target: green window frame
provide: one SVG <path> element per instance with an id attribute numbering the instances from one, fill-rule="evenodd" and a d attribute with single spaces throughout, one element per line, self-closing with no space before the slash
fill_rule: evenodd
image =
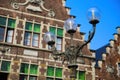
<path id="1" fill-rule="evenodd" d="M 8 27 L 13 28 L 15 28 L 16 20 L 14 19 L 9 18 L 8 21 Z"/>
<path id="2" fill-rule="evenodd" d="M 32 74 L 37 75 L 38 73 L 38 65 L 31 64 L 30 67 L 30 74 Z"/>
<path id="3" fill-rule="evenodd" d="M 62 37 L 63 37 L 63 29 L 57 28 L 57 36 Z"/>
<path id="4" fill-rule="evenodd" d="M 21 63 L 21 65 L 20 72 L 23 73 L 27 74 L 28 72 L 29 64 L 25 63 Z"/>
<path id="5" fill-rule="evenodd" d="M 1 70 L 2 71 L 8 71 L 9 73 L 10 70 L 10 66 L 11 62 L 9 61 L 2 61 Z"/>
<path id="6" fill-rule="evenodd" d="M 29 22 L 26 22 L 25 26 L 25 30 L 33 31 L 32 30 L 32 26 L 33 24 Z"/>
<path id="7" fill-rule="evenodd" d="M 39 24 L 34 24 L 34 32 L 36 32 L 40 33 L 40 29 L 41 25 Z"/>
<path id="8" fill-rule="evenodd" d="M 85 72 L 83 71 L 78 71 L 77 74 L 77 80 L 85 80 Z"/>
<path id="9" fill-rule="evenodd" d="M 56 28 L 54 27 L 50 27 L 50 30 L 49 30 L 51 33 L 56 34 Z"/>
<path id="10" fill-rule="evenodd" d="M 7 18 L 5 17 L 1 17 L 0 15 L 0 26 L 5 26 L 6 24 L 6 22 Z"/>

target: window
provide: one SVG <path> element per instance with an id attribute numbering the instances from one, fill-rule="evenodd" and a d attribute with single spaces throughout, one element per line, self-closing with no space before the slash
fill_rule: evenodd
<path id="1" fill-rule="evenodd" d="M 25 29 L 24 41 L 24 45 L 31 46 L 32 45 L 34 47 L 38 47 L 39 45 L 40 31 L 40 24 L 36 24 L 35 22 L 35 24 L 28 22 L 26 22 Z"/>
<path id="2" fill-rule="evenodd" d="M 32 80 L 37 80 L 38 70 L 38 65 L 33 64 L 21 63 L 20 74 L 20 80 L 29 80 L 27 79 Z"/>
<path id="3" fill-rule="evenodd" d="M 20 75 L 20 79 L 18 80 L 28 80 L 28 76 L 24 75 Z"/>
<path id="4" fill-rule="evenodd" d="M 46 80 L 62 80 L 62 68 L 57 68 L 49 66 L 48 65 L 47 72 L 47 76 Z"/>
<path id="5" fill-rule="evenodd" d="M 118 63 L 118 74 L 120 77 L 120 63 Z"/>
<path id="6" fill-rule="evenodd" d="M 5 17 L 1 17 L 0 15 L 0 26 L 6 26 L 6 18 Z"/>
<path id="7" fill-rule="evenodd" d="M 1 17 L 0 15 L 0 41 L 3 41 L 10 43 L 14 42 L 13 41 L 14 33 L 15 23 L 16 25 L 16 20 L 14 19 L 8 18 L 8 19 L 5 17 Z M 8 23 L 7 25 L 6 27 L 6 23 Z M 5 36 L 5 34 L 6 34 L 6 35 Z M 6 40 L 4 40 L 4 39 L 5 39 Z"/>
<path id="8" fill-rule="evenodd" d="M 33 76 L 30 76 L 29 80 L 37 80 L 37 77 Z"/>
<path id="9" fill-rule="evenodd" d="M 14 19 L 10 19 L 9 17 L 8 22 L 8 27 L 13 28 L 15 28 L 15 20 Z"/>
<path id="10" fill-rule="evenodd" d="M 9 73 L 10 69 L 10 61 L 2 61 L 1 70 L 2 71 L 8 71 Z"/>
<path id="11" fill-rule="evenodd" d="M 37 75 L 38 73 L 38 66 L 33 64 L 31 64 L 30 69 L 30 74 L 32 74 Z"/>
<path id="12" fill-rule="evenodd" d="M 59 29 L 58 27 L 57 32 L 57 36 L 62 37 L 63 37 L 63 29 Z"/>
<path id="13" fill-rule="evenodd" d="M 62 41 L 63 33 L 63 29 L 54 27 L 50 27 L 49 31 L 56 35 L 57 35 L 56 47 L 58 51 L 61 51 L 62 49 Z M 50 47 L 49 46 L 49 48 L 50 48 Z"/>
<path id="14" fill-rule="evenodd" d="M 26 74 L 28 73 L 29 64 L 23 63 L 22 62 L 20 72 Z"/>
<path id="15" fill-rule="evenodd" d="M 25 32 L 24 43 L 24 45 L 30 45 L 31 41 L 31 33 L 29 32 Z"/>
<path id="16" fill-rule="evenodd" d="M 7 34 L 6 38 L 6 42 L 7 42 L 11 43 L 13 40 L 12 41 L 13 37 L 14 30 L 10 29 L 9 30 L 8 28 L 7 32 L 6 36 Z"/>
<path id="17" fill-rule="evenodd" d="M 5 29 L 4 28 L 0 27 L 0 41 L 4 42 L 3 41 L 4 39 Z"/>
<path id="18" fill-rule="evenodd" d="M 50 27 L 50 32 L 54 34 L 56 34 L 56 28 L 54 27 Z"/>
<path id="19" fill-rule="evenodd" d="M 14 33 L 15 23 L 16 21 L 14 19 L 10 19 L 9 17 L 8 21 L 7 30 L 6 38 L 6 42 L 12 43 L 13 39 L 14 35 L 13 37 Z"/>
<path id="20" fill-rule="evenodd" d="M 37 34 L 33 34 L 33 39 L 32 37 L 33 41 L 32 39 L 32 45 L 34 46 L 38 46 L 39 40 L 39 35 Z"/>
<path id="21" fill-rule="evenodd" d="M 60 51 L 62 50 L 62 38 L 61 37 L 57 37 L 56 46 L 57 50 Z"/>
<path id="22" fill-rule="evenodd" d="M 78 71 L 77 74 L 77 80 L 85 80 L 85 72 L 83 71 Z"/>

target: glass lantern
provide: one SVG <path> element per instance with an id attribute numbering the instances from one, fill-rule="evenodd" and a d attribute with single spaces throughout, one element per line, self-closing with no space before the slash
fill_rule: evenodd
<path id="1" fill-rule="evenodd" d="M 55 43 L 56 37 L 53 33 L 49 32 L 45 33 L 45 34 L 43 38 L 46 43 L 51 46 L 53 46 Z"/>
<path id="2" fill-rule="evenodd" d="M 96 8 L 95 7 L 88 9 L 87 16 L 87 17 L 89 21 L 89 23 L 94 24 L 95 24 L 99 23 L 100 17 L 100 11 Z"/>
<path id="3" fill-rule="evenodd" d="M 75 33 L 77 29 L 77 25 L 75 23 L 74 18 L 70 18 L 66 20 L 64 24 L 64 26 L 66 30 L 69 34 Z"/>

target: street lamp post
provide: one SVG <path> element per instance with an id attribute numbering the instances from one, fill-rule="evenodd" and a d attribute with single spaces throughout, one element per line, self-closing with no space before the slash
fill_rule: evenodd
<path id="1" fill-rule="evenodd" d="M 95 8 L 90 8 L 88 11 L 87 17 L 88 17 L 90 25 L 91 23 L 92 25 L 93 31 L 91 31 L 90 30 L 88 39 L 85 43 L 78 45 L 74 45 L 73 42 L 73 36 L 77 29 L 77 26 L 74 20 L 75 19 L 71 17 L 65 21 L 64 26 L 67 32 L 70 36 L 70 46 L 66 48 L 64 52 L 58 52 L 55 47 L 54 44 L 55 44 L 55 40 L 56 38 L 54 34 L 50 32 L 48 32 L 44 35 L 44 39 L 46 43 L 50 46 L 51 46 L 51 48 L 52 54 L 54 59 L 56 60 L 63 55 L 64 55 L 63 64 L 65 60 L 66 61 L 68 62 L 68 67 L 70 70 L 70 74 L 71 72 L 70 77 L 71 79 L 75 79 L 76 77 L 76 73 L 77 73 L 76 69 L 78 68 L 77 61 L 78 58 L 81 57 L 86 57 L 86 56 L 82 54 L 81 50 L 82 50 L 84 46 L 91 42 L 91 41 L 94 36 L 96 29 L 96 24 L 99 23 L 99 17 L 100 19 L 99 11 Z"/>

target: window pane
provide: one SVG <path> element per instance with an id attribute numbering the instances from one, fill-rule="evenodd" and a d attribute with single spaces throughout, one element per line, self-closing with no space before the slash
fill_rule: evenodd
<path id="1" fill-rule="evenodd" d="M 54 27 L 50 27 L 50 32 L 54 34 L 56 34 L 56 28 Z"/>
<path id="2" fill-rule="evenodd" d="M 32 31 L 32 23 L 28 22 L 26 22 L 25 29 L 28 30 Z"/>
<path id="3" fill-rule="evenodd" d="M 4 17 L 0 17 L 0 25 L 3 25 L 1 26 L 6 25 L 6 18 Z"/>
<path id="4" fill-rule="evenodd" d="M 37 80 L 37 77 L 31 76 L 30 75 L 29 80 Z"/>
<path id="5" fill-rule="evenodd" d="M 57 36 L 63 37 L 63 29 L 59 29 L 58 27 L 57 32 Z"/>
<path id="6" fill-rule="evenodd" d="M 10 71 L 10 61 L 2 61 L 1 71 Z"/>
<path id="7" fill-rule="evenodd" d="M 118 67 L 120 68 L 120 63 L 118 63 Z"/>
<path id="8" fill-rule="evenodd" d="M 57 37 L 57 41 L 56 46 L 57 50 L 61 51 L 62 49 L 62 38 Z"/>
<path id="9" fill-rule="evenodd" d="M 31 64 L 30 69 L 30 74 L 36 74 L 37 76 L 38 70 L 38 66 L 36 65 Z"/>
<path id="10" fill-rule="evenodd" d="M 29 64 L 23 63 L 21 63 L 21 67 L 20 72 L 23 73 L 28 73 L 28 70 Z"/>
<path id="11" fill-rule="evenodd" d="M 78 79 L 81 80 L 85 80 L 85 72 L 81 71 L 79 71 Z"/>
<path id="12" fill-rule="evenodd" d="M 57 37 L 57 44 L 61 44 L 62 42 L 62 38 Z"/>
<path id="13" fill-rule="evenodd" d="M 31 33 L 29 32 L 25 32 L 24 41 L 24 45 L 30 45 L 31 39 Z"/>
<path id="14" fill-rule="evenodd" d="M 5 30 L 4 28 L 0 28 L 0 41 L 3 41 L 4 40 L 4 36 Z"/>
<path id="15" fill-rule="evenodd" d="M 55 80 L 52 78 L 48 78 L 45 80 Z"/>
<path id="16" fill-rule="evenodd" d="M 15 26 L 15 20 L 13 19 L 8 19 L 8 27 L 14 28 Z"/>
<path id="17" fill-rule="evenodd" d="M 62 79 L 62 68 L 56 68 L 55 76 L 57 77 L 61 77 Z"/>
<path id="18" fill-rule="evenodd" d="M 62 50 L 61 45 L 58 45 L 57 43 L 56 48 L 59 52 L 60 51 Z"/>
<path id="19" fill-rule="evenodd" d="M 54 67 L 48 67 L 47 72 L 47 76 L 54 76 Z"/>
<path id="20" fill-rule="evenodd" d="M 28 76 L 22 75 L 20 75 L 20 80 L 27 80 Z"/>
<path id="21" fill-rule="evenodd" d="M 39 36 L 38 34 L 33 34 L 32 46 L 38 46 Z"/>
<path id="22" fill-rule="evenodd" d="M 63 80 L 61 79 L 57 79 L 57 78 L 54 80 Z"/>
<path id="23" fill-rule="evenodd" d="M 34 24 L 34 32 L 40 32 L 40 24 Z"/>
<path id="24" fill-rule="evenodd" d="M 7 31 L 6 42 L 10 42 L 11 44 L 13 37 L 13 30 L 9 30 Z"/>

